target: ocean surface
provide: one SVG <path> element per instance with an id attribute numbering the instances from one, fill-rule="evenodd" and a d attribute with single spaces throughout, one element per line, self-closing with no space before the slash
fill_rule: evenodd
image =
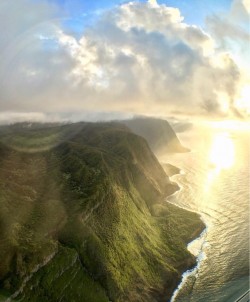
<path id="1" fill-rule="evenodd" d="M 175 194 L 167 199 L 168 201 L 179 206 L 198 213 L 207 226 L 199 238 L 188 245 L 188 249 L 197 257 L 198 265 L 194 270 L 184 273 L 182 281 L 172 298 L 171 302 L 233 302 L 248 290 L 249 286 L 249 199 L 250 181 L 249 177 L 250 171 L 250 141 L 249 130 L 242 126 L 237 127 L 233 124 L 217 123 L 201 123 L 178 135 L 183 144 L 192 150 L 188 153 L 182 154 L 163 155 L 159 158 L 161 162 L 170 163 L 182 169 L 181 174 L 173 176 L 172 180 L 178 183 L 181 189 Z"/>

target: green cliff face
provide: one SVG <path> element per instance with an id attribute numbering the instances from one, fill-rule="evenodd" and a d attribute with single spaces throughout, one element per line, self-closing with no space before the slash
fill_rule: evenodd
<path id="1" fill-rule="evenodd" d="M 165 301 L 169 298 L 180 280 L 182 272 L 195 264 L 195 259 L 186 249 L 186 243 L 196 236 L 204 227 L 197 215 L 175 207 L 162 201 L 165 195 L 173 193 L 177 187 L 171 183 L 144 139 L 132 133 L 122 125 L 113 123 L 94 124 L 88 123 L 80 123 L 72 125 L 41 127 L 1 127 L 0 132 L 0 295 L 0 301 L 6 301 L 9 296 L 13 301 L 52 302 L 59 301 L 72 302 L 139 301 L 143 302 Z"/>
<path id="2" fill-rule="evenodd" d="M 123 125 L 124 124 L 135 133 L 145 138 L 149 144 L 150 148 L 157 153 L 180 153 L 189 151 L 187 148 L 183 147 L 178 138 L 176 134 L 170 125 L 166 120 L 156 118 L 144 117 L 140 117 L 132 119 L 122 121 Z"/>

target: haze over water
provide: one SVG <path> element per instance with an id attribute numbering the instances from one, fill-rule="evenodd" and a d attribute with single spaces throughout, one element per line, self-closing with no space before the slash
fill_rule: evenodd
<path id="1" fill-rule="evenodd" d="M 191 273 L 184 274 L 184 279 L 175 295 L 174 302 L 233 302 L 249 288 L 249 179 L 250 155 L 249 132 L 245 129 L 235 129 L 231 127 L 204 125 L 197 125 L 190 130 L 178 135 L 184 145 L 192 149 L 191 153 L 167 155 L 160 157 L 161 162 L 167 162 L 175 165 L 182 169 L 183 173 L 172 178 L 182 187 L 179 192 L 168 199 L 172 203 L 199 213 L 206 224 L 207 228 L 202 237 L 189 245 L 189 250 L 198 257 L 199 261 L 198 267 Z"/>

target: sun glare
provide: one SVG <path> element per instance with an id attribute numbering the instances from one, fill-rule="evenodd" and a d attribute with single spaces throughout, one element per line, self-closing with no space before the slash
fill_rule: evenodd
<path id="1" fill-rule="evenodd" d="M 250 131 L 250 121 L 232 120 L 223 120 L 221 121 L 212 121 L 208 122 L 209 126 L 216 129 L 228 131 Z"/>
<path id="2" fill-rule="evenodd" d="M 226 133 L 220 133 L 215 136 L 212 143 L 209 160 L 211 165 L 213 165 L 217 170 L 228 169 L 233 166 L 234 162 L 235 153 L 234 144 L 232 138 Z"/>
<path id="3" fill-rule="evenodd" d="M 241 96 L 235 103 L 235 106 L 240 110 L 245 111 L 245 113 L 250 114 L 250 85 L 247 85 L 242 89 Z"/>

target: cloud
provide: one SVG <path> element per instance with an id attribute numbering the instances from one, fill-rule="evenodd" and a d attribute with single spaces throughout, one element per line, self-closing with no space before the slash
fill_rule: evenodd
<path id="1" fill-rule="evenodd" d="M 232 106 L 241 81 L 241 71 L 230 54 L 216 49 L 215 42 L 211 36 L 198 27 L 186 24 L 178 9 L 160 5 L 153 1 L 146 3 L 130 2 L 102 13 L 94 24 L 86 30 L 79 40 L 63 30 L 59 17 L 64 13 L 45 1 L 18 0 L 20 1 L 9 0 L 0 8 L 5 16 L 11 7 L 13 16 L 0 21 L 0 41 L 6 40 L 0 43 L 0 108 L 2 112 L 41 112 L 63 116 L 68 115 L 72 117 L 74 112 L 81 112 L 83 116 L 90 112 L 120 112 L 140 114 L 167 114 L 178 111 L 182 114 L 224 116 L 235 114 Z M 3 28 L 8 28 L 10 20 L 15 20 L 7 37 Z"/>
<path id="2" fill-rule="evenodd" d="M 250 110 L 250 106 L 247 105 L 248 97 L 244 96 L 243 100 L 241 99 L 244 91 L 250 87 L 250 75 L 249 73 L 250 63 L 249 44 L 250 38 L 249 28 L 250 24 L 250 0 L 234 0 L 231 6 L 231 10 L 227 13 L 207 17 L 207 28 L 213 36 L 218 48 L 232 53 L 234 60 L 237 64 L 241 74 L 241 80 L 238 86 L 238 90 L 235 93 L 235 97 L 231 99 L 230 106 L 232 111 L 236 116 L 240 117 L 248 115 L 249 117 Z M 237 105 L 241 102 L 241 106 Z"/>
<path id="3" fill-rule="evenodd" d="M 234 0 L 232 3 L 231 10 L 229 14 L 232 19 L 238 22 L 242 23 L 246 22 L 249 26 L 250 5 L 250 1 L 248 0 Z"/>
<path id="4" fill-rule="evenodd" d="M 149 5 L 151 5 L 153 7 L 158 7 L 158 4 L 156 0 L 148 0 Z"/>
<path id="5" fill-rule="evenodd" d="M 52 122 L 61 121 L 61 118 L 57 117 L 57 119 L 54 115 L 52 116 L 48 116 L 47 114 L 40 112 L 29 112 L 23 113 L 11 112 L 7 112 L 1 113 L 0 111 L 0 124 L 16 123 L 28 121 L 38 122 L 42 123 L 47 122 Z"/>
<path id="6" fill-rule="evenodd" d="M 227 13 L 216 15 L 208 16 L 206 21 L 208 29 L 213 35 L 217 42 L 223 49 L 227 49 L 232 50 L 232 46 L 237 46 L 241 48 L 241 52 L 246 46 L 249 46 L 250 35 L 249 31 L 250 21 L 250 0 L 234 0 L 231 6 L 231 10 Z M 233 50 L 236 51 L 235 47 Z"/>

